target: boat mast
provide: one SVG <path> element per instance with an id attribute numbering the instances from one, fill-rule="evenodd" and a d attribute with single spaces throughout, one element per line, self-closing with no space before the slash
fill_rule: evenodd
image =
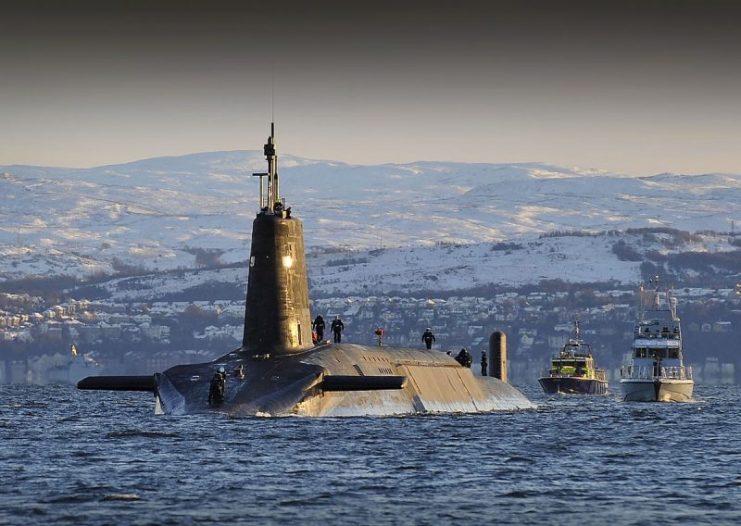
<path id="1" fill-rule="evenodd" d="M 660 294 L 659 277 L 657 274 L 654 279 L 655 286 L 653 300 L 653 307 L 655 310 L 659 310 L 661 305 L 660 304 Z"/>

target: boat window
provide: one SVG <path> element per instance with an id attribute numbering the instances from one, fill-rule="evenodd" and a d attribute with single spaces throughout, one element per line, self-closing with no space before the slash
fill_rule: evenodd
<path id="1" fill-rule="evenodd" d="M 674 349 L 661 348 L 663 349 L 654 349 L 650 355 L 655 359 L 661 359 L 673 357 L 677 356 L 672 356 L 672 352 L 676 354 Z"/>

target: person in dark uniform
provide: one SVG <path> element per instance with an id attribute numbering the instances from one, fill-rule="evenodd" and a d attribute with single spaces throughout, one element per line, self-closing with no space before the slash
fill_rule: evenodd
<path id="1" fill-rule="evenodd" d="M 469 352 L 463 347 L 458 354 L 455 359 L 464 367 L 470 368 L 472 364 L 472 358 Z"/>
<path id="2" fill-rule="evenodd" d="M 488 372 L 488 361 L 486 351 L 482 351 L 481 354 L 480 365 L 481 363 L 481 376 L 487 376 Z"/>
<path id="3" fill-rule="evenodd" d="M 214 375 L 210 383 L 209 390 L 208 401 L 209 405 L 217 405 L 224 402 L 226 374 L 226 370 L 221 366 L 218 371 Z"/>
<path id="4" fill-rule="evenodd" d="M 312 323 L 312 328 L 316 333 L 316 338 L 317 342 L 323 341 L 325 325 L 322 315 L 318 315 Z"/>
<path id="5" fill-rule="evenodd" d="M 344 329 L 344 325 L 339 316 L 335 316 L 334 320 L 332 321 L 331 328 L 333 332 L 334 336 L 334 343 L 341 343 L 341 334 Z"/>
<path id="6" fill-rule="evenodd" d="M 383 343 L 384 329 L 381 327 L 377 327 L 374 332 L 376 339 L 377 346 L 381 347 Z"/>
<path id="7" fill-rule="evenodd" d="M 428 326 L 424 332 L 422 336 L 422 340 L 423 340 L 425 344 L 427 349 L 431 349 L 432 344 L 435 340 L 435 337 L 430 328 Z"/>

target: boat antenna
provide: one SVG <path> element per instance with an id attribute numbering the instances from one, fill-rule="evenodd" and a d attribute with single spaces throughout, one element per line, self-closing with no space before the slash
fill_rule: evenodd
<path id="1" fill-rule="evenodd" d="M 661 304 L 659 278 L 659 277 L 660 276 L 656 275 L 654 280 L 656 285 L 654 295 L 654 309 L 659 309 L 661 305 Z"/>
<path id="2" fill-rule="evenodd" d="M 574 320 L 575 335 L 575 339 L 578 341 L 580 337 L 580 327 L 579 320 L 577 319 Z"/>
<path id="3" fill-rule="evenodd" d="M 672 320 L 677 319 L 676 306 L 676 299 L 673 295 L 673 292 L 671 288 L 668 288 L 666 292 L 666 302 L 671 314 Z"/>

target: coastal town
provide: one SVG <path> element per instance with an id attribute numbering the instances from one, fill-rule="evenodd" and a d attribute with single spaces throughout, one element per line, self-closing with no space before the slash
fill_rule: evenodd
<path id="1" fill-rule="evenodd" d="M 244 306 L 243 300 L 119 302 L 107 300 L 71 299 L 52 304 L 36 295 L 0 293 L 0 383 L 73 383 L 87 374 L 150 374 L 178 364 L 209 361 L 240 346 L 243 332 Z M 511 379 L 518 384 L 534 383 L 548 362 L 549 356 L 564 344 L 577 318 L 582 325 L 584 338 L 591 341 L 597 359 L 608 368 L 609 379 L 616 379 L 630 344 L 636 317 L 635 290 L 578 288 L 567 290 L 540 290 L 533 288 L 498 292 L 489 297 L 463 296 L 426 297 L 373 296 L 325 297 L 312 300 L 312 315 L 322 314 L 327 321 L 338 315 L 346 326 L 344 341 L 373 345 L 377 342 L 376 329 L 383 328 L 383 346 L 422 347 L 421 334 L 429 326 L 436 338 L 433 349 L 456 352 L 465 346 L 477 361 L 494 329 L 508 334 Z M 687 359 L 698 381 L 713 384 L 739 384 L 738 336 L 741 329 L 741 286 L 734 289 L 679 288 L 675 292 L 684 324 Z"/>

